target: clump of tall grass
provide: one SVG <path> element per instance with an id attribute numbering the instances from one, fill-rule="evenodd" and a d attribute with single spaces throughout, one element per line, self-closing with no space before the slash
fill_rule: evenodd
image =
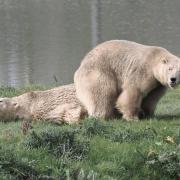
<path id="1" fill-rule="evenodd" d="M 157 153 L 151 153 L 147 158 L 146 163 L 150 169 L 151 170 L 155 172 L 158 171 L 158 173 L 162 175 L 163 176 L 169 177 L 171 179 L 180 179 L 180 154 L 179 154 L 176 152 L 166 152 L 164 153 L 159 154 Z"/>
<path id="2" fill-rule="evenodd" d="M 134 143 L 138 141 L 146 139 L 146 140 L 150 140 L 155 138 L 157 134 L 155 130 L 156 129 L 151 128 L 147 128 L 140 130 L 136 131 L 129 128 L 126 129 L 121 131 L 116 131 L 111 134 L 112 135 L 108 135 L 105 137 L 115 142 L 123 143 L 124 142 Z"/>
<path id="3" fill-rule="evenodd" d="M 59 159 L 57 163 L 58 174 L 57 172 L 55 176 L 54 174 L 54 170 L 47 165 L 46 167 L 40 166 L 37 165 L 37 163 L 36 159 L 29 159 L 25 157 L 18 157 L 18 152 L 14 151 L 15 147 L 9 148 L 4 148 L 4 149 L 0 147 L 0 179 L 10 180 L 8 179 L 15 180 L 50 180 L 63 179 L 67 179 L 68 176 L 66 172 L 69 166 L 67 162 L 63 159 Z"/>
<path id="4" fill-rule="evenodd" d="M 19 160 L 13 153 L 12 149 L 2 149 L 0 146 L 0 171 L 4 176 L 7 175 L 12 178 L 9 179 L 29 179 L 27 178 L 34 179 L 38 179 L 36 178 L 40 175 L 39 172 L 29 163 L 31 162 L 24 162 L 23 160 Z"/>
<path id="5" fill-rule="evenodd" d="M 112 127 L 112 126 L 105 122 L 101 120 L 95 119 L 90 119 L 86 120 L 83 124 L 82 123 L 81 130 L 83 134 L 84 135 L 88 137 L 92 137 L 96 135 L 103 136 L 107 134 L 111 133 Z"/>
<path id="6" fill-rule="evenodd" d="M 90 119 L 86 121 L 85 121 L 81 127 L 81 130 L 83 134 L 84 135 L 91 138 L 91 137 L 96 136 L 96 135 L 101 136 L 114 142 L 120 142 L 118 143 L 128 142 L 133 143 L 143 139 L 150 140 L 155 138 L 157 134 L 156 130 L 153 128 L 145 128 L 138 130 L 132 130 L 132 128 L 128 128 L 120 127 L 120 129 L 116 129 L 110 124 L 106 122 L 101 121 L 101 120 L 94 119 Z"/>
<path id="7" fill-rule="evenodd" d="M 49 153 L 54 155 L 55 156 L 60 157 L 65 156 L 72 159 L 81 160 L 86 157 L 87 154 L 89 150 L 89 143 L 87 140 L 79 138 L 77 135 L 77 131 L 75 130 L 63 128 L 58 129 L 60 130 L 55 129 L 57 130 L 51 129 L 53 130 L 43 131 L 38 133 L 34 131 L 31 132 L 26 141 L 26 146 L 31 149 L 34 148 L 46 148 Z"/>

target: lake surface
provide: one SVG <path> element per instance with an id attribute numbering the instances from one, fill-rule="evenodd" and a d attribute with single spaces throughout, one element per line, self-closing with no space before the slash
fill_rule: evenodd
<path id="1" fill-rule="evenodd" d="M 73 75 L 83 57 L 92 47 L 101 42 L 112 39 L 126 39 L 146 44 L 163 46 L 177 55 L 180 55 L 180 1 L 178 0 L 125 0 L 0 0 L 0 86 L 13 86 L 18 87 L 30 84 L 36 84 L 49 85 L 53 84 L 57 81 L 58 84 L 65 84 L 73 82 Z"/>

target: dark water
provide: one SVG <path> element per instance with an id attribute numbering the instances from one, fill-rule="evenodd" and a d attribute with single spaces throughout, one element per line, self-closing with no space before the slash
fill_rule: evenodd
<path id="1" fill-rule="evenodd" d="M 94 46 L 98 43 L 106 40 L 115 39 L 126 39 L 152 45 L 159 45 L 168 49 L 177 55 L 180 55 L 180 1 L 178 0 L 113 0 L 0 0 L 0 86 L 21 86 L 33 83 L 47 85 L 52 84 L 57 80 L 59 84 L 65 84 L 73 81 L 73 75 L 84 55 Z"/>

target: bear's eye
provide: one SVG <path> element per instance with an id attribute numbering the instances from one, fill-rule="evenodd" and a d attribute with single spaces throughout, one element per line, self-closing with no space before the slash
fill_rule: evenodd
<path id="1" fill-rule="evenodd" d="M 174 68 L 169 68 L 169 71 L 172 71 L 173 69 Z"/>
<path id="2" fill-rule="evenodd" d="M 162 61 L 165 65 L 166 63 L 167 65 L 168 61 L 167 59 L 163 59 Z"/>

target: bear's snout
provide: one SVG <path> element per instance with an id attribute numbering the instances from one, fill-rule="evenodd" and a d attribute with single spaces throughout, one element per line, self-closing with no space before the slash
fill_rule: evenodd
<path id="1" fill-rule="evenodd" d="M 175 83 L 176 82 L 176 78 L 174 77 L 169 79 L 172 81 L 170 82 Z"/>
<path id="2" fill-rule="evenodd" d="M 177 79 L 175 77 L 171 77 L 170 80 L 170 85 L 171 87 L 175 87 L 177 83 L 176 82 Z"/>

